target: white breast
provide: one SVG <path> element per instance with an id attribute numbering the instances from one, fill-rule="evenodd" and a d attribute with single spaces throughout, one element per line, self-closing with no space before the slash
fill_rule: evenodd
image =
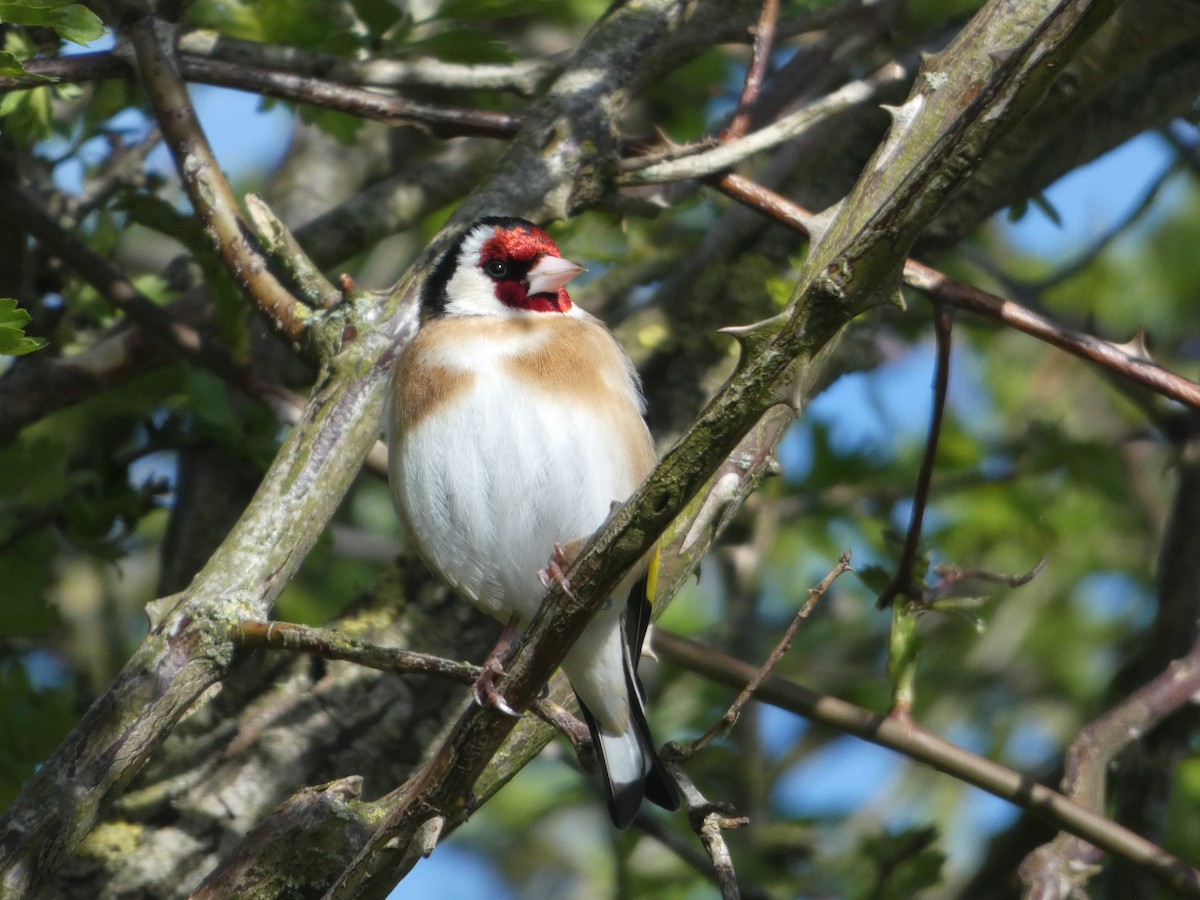
<path id="1" fill-rule="evenodd" d="M 653 450 L 640 414 L 640 396 L 626 358 L 609 335 L 589 317 L 538 316 L 538 327 L 459 319 L 437 320 L 411 344 L 396 371 L 390 471 L 398 509 L 427 563 L 461 593 L 503 621 L 514 612 L 527 621 L 545 592 L 536 575 L 547 563 L 555 543 L 588 536 L 608 518 L 612 503 L 626 500 L 653 464 Z M 560 378 L 534 378 L 514 361 L 540 358 L 542 376 L 562 367 L 538 354 L 552 349 L 575 367 Z M 419 378 L 439 378 L 455 387 L 443 396 L 420 391 Z M 412 404 L 424 399 L 434 406 L 418 415 Z"/>

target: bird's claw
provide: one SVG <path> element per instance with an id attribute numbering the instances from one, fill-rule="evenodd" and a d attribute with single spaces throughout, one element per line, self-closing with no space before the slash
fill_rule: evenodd
<path id="1" fill-rule="evenodd" d="M 481 707 L 491 707 L 512 718 L 523 718 L 522 714 L 512 708 L 498 689 L 495 682 L 497 677 L 504 674 L 504 667 L 498 659 L 489 659 L 484 665 L 480 675 L 473 684 L 471 690 L 474 701 Z"/>
<path id="2" fill-rule="evenodd" d="M 651 624 L 646 627 L 646 633 L 643 639 L 643 644 L 640 656 L 643 658 L 648 658 L 657 663 L 661 662 L 660 658 L 651 647 L 655 625 Z"/>
<path id="3" fill-rule="evenodd" d="M 573 560 L 561 543 L 555 543 L 554 548 L 546 567 L 538 572 L 538 577 L 543 586 L 548 589 L 553 585 L 557 585 L 567 597 L 575 598 L 571 584 L 566 574 Z"/>

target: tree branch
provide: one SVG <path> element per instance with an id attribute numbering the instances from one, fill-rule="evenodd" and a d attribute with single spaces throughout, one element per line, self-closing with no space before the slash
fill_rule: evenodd
<path id="1" fill-rule="evenodd" d="M 908 719 L 890 718 L 777 677 L 770 677 L 756 692 L 756 698 L 878 745 L 894 750 L 1017 805 L 1056 827 L 1082 837 L 1150 872 L 1158 881 L 1187 897 L 1200 897 L 1200 872 L 1153 844 L 1090 809 L 1018 773 L 939 738 Z M 739 690 L 753 679 L 757 668 L 722 654 L 712 648 L 658 629 L 653 634 L 653 648 L 662 659 Z"/>
<path id="2" fill-rule="evenodd" d="M 180 73 L 186 78 L 203 83 L 249 91 L 280 99 L 337 110 L 363 118 L 395 125 L 417 125 L 440 137 L 475 136 L 511 138 L 520 127 L 522 117 L 494 111 L 437 106 L 417 102 L 317 77 L 270 70 L 262 67 L 181 54 L 178 61 Z"/>
<path id="3" fill-rule="evenodd" d="M 1200 690 L 1200 643 L 1186 656 L 1176 660 L 1160 675 L 1087 725 L 1072 743 L 1066 755 L 1066 767 L 1061 786 L 1064 794 L 1100 816 L 1105 810 L 1108 774 L 1116 757 L 1131 744 L 1139 740 L 1167 717 L 1193 701 Z M 1083 835 L 1062 834 L 1028 856 L 1019 868 L 1026 894 L 1043 898 L 1065 897 L 1081 889 L 1100 860 L 1097 848 L 1090 845 Z"/>
<path id="4" fill-rule="evenodd" d="M 736 114 L 723 135 L 724 139 L 742 138 L 750 128 L 750 109 L 757 100 L 763 84 L 770 61 L 771 52 L 773 48 L 779 13 L 779 0 L 764 0 L 759 22 L 751 29 L 753 36 L 752 52 Z"/>
<path id="5" fill-rule="evenodd" d="M 908 258 L 904 263 L 902 278 L 904 284 L 928 294 L 934 299 L 1011 327 L 1149 388 L 1161 395 L 1200 410 L 1200 385 L 1147 360 L 1134 356 L 1125 348 L 1077 330 L 1066 327 L 1010 299 L 996 296 L 973 286 L 954 280 L 938 270 Z M 722 192 L 752 208 L 757 209 L 802 234 L 808 235 L 814 224 L 814 217 L 810 212 L 766 188 L 738 175 L 730 174 L 719 179 L 715 184 Z"/>
<path id="6" fill-rule="evenodd" d="M 234 360 L 223 346 L 211 340 L 194 327 L 178 320 L 144 294 L 112 264 L 90 248 L 87 244 L 62 228 L 28 192 L 13 182 L 0 180 L 0 210 L 20 221 L 25 229 L 81 276 L 89 284 L 115 309 L 124 313 L 176 352 L 210 370 L 251 397 L 260 397 L 260 385 L 247 368 Z"/>
<path id="7" fill-rule="evenodd" d="M 851 82 L 771 124 L 742 137 L 731 140 L 714 147 L 660 162 L 646 161 L 636 157 L 622 164 L 621 185 L 627 187 L 701 178 L 725 171 L 743 160 L 793 139 L 838 114 L 870 101 L 886 88 L 908 82 L 911 72 L 899 63 L 890 62 L 869 77 Z"/>
<path id="8" fill-rule="evenodd" d="M 480 667 L 420 652 L 382 646 L 350 638 L 339 632 L 285 622 L 247 620 L 238 624 L 231 632 L 233 641 L 238 645 L 262 650 L 270 649 L 312 654 L 326 659 L 347 661 L 379 671 L 429 675 L 448 679 L 464 685 L 471 685 L 481 672 Z"/>
<path id="9" fill-rule="evenodd" d="M 190 201 L 206 233 L 236 283 L 280 332 L 297 345 L 305 334 L 310 313 L 276 280 L 244 221 L 235 198 L 199 122 L 174 60 L 174 28 L 148 14 L 132 20 L 127 29 L 147 94 Z"/>
<path id="10" fill-rule="evenodd" d="M 962 102 L 925 117 L 913 111 L 914 153 L 868 172 L 867 185 L 838 211 L 832 230 L 814 251 L 791 314 L 740 336 L 751 353 L 687 439 L 670 452 L 656 475 L 616 517 L 570 575 L 592 605 L 563 603 L 562 623 L 540 616 L 506 683 L 529 698 L 556 662 L 547 646 L 561 651 L 621 573 L 725 465 L 741 437 L 779 400 L 800 398 L 816 376 L 829 345 L 852 316 L 869 307 L 915 235 L 1004 127 L 1027 106 L 1074 44 L 1107 8 L 1099 3 L 1032 4 L 999 35 L 975 29 L 957 50 L 968 68 L 939 73 L 938 88 Z M 15 897 L 35 889 L 93 822 L 98 809 L 137 772 L 163 735 L 207 688 L 229 672 L 233 657 L 228 631 L 233 620 L 263 617 L 336 505 L 371 440 L 389 362 L 412 330 L 416 292 L 430 261 L 446 244 L 445 231 L 387 301 L 369 311 L 373 327 L 340 347 L 297 428 L 285 441 L 256 498 L 224 545 L 126 667 L 117 685 L 98 702 L 0 823 L 0 870 Z M 616 173 L 610 118 L 659 38 L 687 14 L 688 5 L 661 1 L 614 9 L 510 147 L 491 181 L 458 210 L 450 229 L 496 207 L 545 220 L 609 200 Z M 392 874 L 405 868 L 425 823 L 447 821 L 504 734 L 481 712 L 469 711 L 433 769 L 392 802 L 417 797 L 416 787 L 435 786 L 420 798 L 440 812 L 400 806 L 400 848 L 370 890 L 386 890 Z M 765 414 L 772 428 L 792 414 L 776 409 Z"/>

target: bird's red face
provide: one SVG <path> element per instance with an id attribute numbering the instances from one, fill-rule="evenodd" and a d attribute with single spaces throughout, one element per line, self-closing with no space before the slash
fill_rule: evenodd
<path id="1" fill-rule="evenodd" d="M 566 281 L 583 271 L 582 267 L 562 258 L 558 248 L 545 232 L 533 226 L 517 226 L 508 227 L 495 226 L 493 236 L 484 242 L 479 255 L 479 268 L 494 282 L 496 298 L 507 307 L 542 312 L 566 312 L 572 304 L 565 286 Z"/>
<path id="2" fill-rule="evenodd" d="M 525 220 L 506 217 L 482 219 L 466 231 L 437 266 L 427 286 L 425 300 L 426 309 L 433 315 L 519 315 L 523 313 L 568 313 L 573 305 L 564 284 L 585 270 L 582 266 L 561 257 L 559 249 L 545 232 Z"/>

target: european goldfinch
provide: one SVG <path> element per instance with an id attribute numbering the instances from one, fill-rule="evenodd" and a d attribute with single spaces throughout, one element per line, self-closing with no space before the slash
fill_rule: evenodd
<path id="1" fill-rule="evenodd" d="M 585 269 L 563 258 L 550 236 L 527 220 L 487 216 L 464 230 L 437 264 L 422 291 L 422 327 L 398 357 L 393 374 L 389 436 L 389 476 L 396 510 L 429 568 L 479 608 L 506 623 L 506 638 L 535 615 L 549 577 L 559 578 L 576 550 L 640 484 L 656 462 L 636 369 L 601 321 L 574 305 L 563 285 Z M 619 829 L 629 825 L 645 798 L 667 809 L 678 809 L 677 794 L 656 753 L 643 710 L 644 691 L 635 672 L 650 619 L 649 575 L 634 571 L 618 589 L 626 604 L 608 602 L 589 624 L 563 663 L 590 731 L 602 771 L 610 815 Z M 495 686 L 506 645 L 503 637 L 475 688 L 475 700 L 509 710 Z"/>

